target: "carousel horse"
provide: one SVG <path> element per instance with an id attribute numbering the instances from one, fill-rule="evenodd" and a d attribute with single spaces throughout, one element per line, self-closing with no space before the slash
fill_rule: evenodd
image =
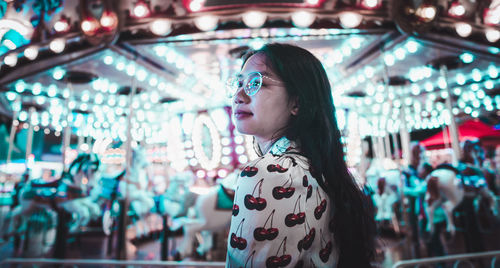
<path id="1" fill-rule="evenodd" d="M 7 215 L 6 224 L 2 230 L 7 232 L 3 236 L 9 236 L 17 233 L 18 227 L 31 222 L 41 222 L 48 226 L 46 232 L 40 232 L 41 230 L 31 230 L 29 226 L 26 231 L 38 231 L 38 235 L 32 233 L 29 240 L 32 242 L 40 236 L 47 236 L 47 231 L 53 239 L 54 232 L 56 212 L 63 210 L 71 214 L 72 218 L 70 222 L 70 230 L 75 230 L 77 227 L 85 225 L 90 219 L 91 215 L 96 215 L 99 208 L 91 202 L 83 198 L 86 194 L 82 187 L 82 179 L 91 180 L 93 172 L 97 170 L 99 162 L 95 155 L 81 154 L 71 163 L 67 171 L 63 172 L 60 178 L 52 182 L 47 183 L 36 180 L 29 180 L 19 189 L 18 200 L 19 204 Z M 45 237 L 44 240 L 51 240 L 51 238 Z"/>
<path id="2" fill-rule="evenodd" d="M 165 197 L 170 203 L 166 203 L 164 212 L 172 217 L 178 217 L 173 219 L 172 231 L 183 227 L 183 239 L 180 245 L 177 249 L 176 260 L 190 255 L 193 250 L 193 242 L 199 233 L 200 242 L 196 252 L 202 256 L 210 250 L 213 244 L 212 237 L 213 232 L 225 230 L 229 227 L 231 219 L 231 212 L 233 207 L 234 193 L 234 189 L 238 175 L 237 170 L 222 180 L 220 183 L 207 189 L 204 193 L 197 194 L 189 191 L 189 188 L 182 184 L 182 180 L 178 180 L 174 186 L 182 188 L 186 191 L 182 196 L 179 201 L 181 205 L 171 205 L 172 201 L 175 197 L 170 195 L 175 194 L 175 189 L 170 190 L 170 185 Z M 185 174 L 181 174 L 187 184 L 192 178 Z M 187 215 L 181 217 L 185 212 Z M 180 206 L 186 206 L 181 209 Z"/>
<path id="3" fill-rule="evenodd" d="M 122 199 L 126 196 L 129 202 L 129 208 L 127 211 L 132 218 L 135 226 L 139 229 L 138 235 L 140 236 L 149 233 L 149 227 L 144 224 L 139 224 L 140 220 L 144 219 L 152 210 L 155 206 L 155 202 L 152 194 L 146 190 L 148 181 L 145 168 L 147 164 L 146 157 L 143 150 L 138 147 L 132 150 L 132 164 L 130 168 L 130 175 L 126 176 L 126 169 L 116 174 L 107 174 L 101 171 L 99 177 L 96 181 L 96 185 L 90 196 L 94 202 L 104 207 L 103 220 L 103 227 L 106 234 L 110 233 L 110 226 L 113 220 L 112 203 L 117 199 Z"/>
<path id="4" fill-rule="evenodd" d="M 498 216 L 498 210 L 495 198 L 488 189 L 482 176 L 480 171 L 472 167 L 460 165 L 458 169 L 448 164 L 442 164 L 429 174 L 426 180 L 427 184 L 427 190 L 425 199 L 427 203 L 426 210 L 429 220 L 428 219 L 427 231 L 433 232 L 433 219 L 435 209 L 439 206 L 443 207 L 447 221 L 446 231 L 452 234 L 456 233 L 456 223 L 453 216 L 453 212 L 462 207 L 466 206 L 467 200 L 474 202 L 478 198 L 482 199 L 478 202 L 486 202 L 492 214 Z M 476 208 L 472 208 L 472 212 L 469 209 L 467 217 L 472 217 L 475 219 L 468 219 L 475 221 L 476 214 L 475 212 Z"/>
<path id="5" fill-rule="evenodd" d="M 373 159 L 365 175 L 366 179 L 367 187 L 371 189 L 373 202 L 376 208 L 376 221 L 395 221 L 395 213 L 394 208 L 396 204 L 400 199 L 400 194 L 399 190 L 401 182 L 401 173 L 397 167 L 396 163 L 389 159 L 380 159 Z"/>

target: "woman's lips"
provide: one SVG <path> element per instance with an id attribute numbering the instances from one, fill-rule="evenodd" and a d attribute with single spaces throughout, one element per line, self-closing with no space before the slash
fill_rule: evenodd
<path id="1" fill-rule="evenodd" d="M 253 113 L 241 110 L 237 110 L 234 114 L 235 118 L 239 120 L 247 118 L 253 115 Z"/>

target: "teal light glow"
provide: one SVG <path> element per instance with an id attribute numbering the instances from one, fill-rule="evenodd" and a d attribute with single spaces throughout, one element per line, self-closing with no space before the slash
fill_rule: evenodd
<path id="1" fill-rule="evenodd" d="M 466 81 L 466 77 L 461 73 L 460 73 L 456 75 L 456 82 L 460 85 L 464 85 Z"/>
<path id="2" fill-rule="evenodd" d="M 55 97 L 57 93 L 57 86 L 53 84 L 51 84 L 48 88 L 47 95 L 50 97 Z"/>
<path id="3" fill-rule="evenodd" d="M 481 81 L 482 77 L 482 75 L 479 69 L 475 68 L 472 71 L 472 77 L 474 81 L 477 81 L 475 82 Z"/>
<path id="4" fill-rule="evenodd" d="M 447 83 L 444 77 L 439 77 L 438 80 L 438 84 L 439 88 L 444 89 L 447 87 Z"/>
<path id="5" fill-rule="evenodd" d="M 113 57 L 109 55 L 108 55 L 104 57 L 103 62 L 107 65 L 111 65 L 113 62 Z"/>
<path id="6" fill-rule="evenodd" d="M 416 41 L 410 40 L 405 44 L 407 50 L 409 51 L 407 52 L 413 53 L 417 52 L 419 45 Z"/>
<path id="7" fill-rule="evenodd" d="M 396 49 L 394 53 L 396 58 L 399 60 L 403 60 L 406 56 L 406 50 L 404 48 L 400 47 L 401 48 Z"/>
<path id="8" fill-rule="evenodd" d="M 429 92 L 433 91 L 434 87 L 432 83 L 430 82 L 426 82 L 424 86 L 426 91 Z"/>
<path id="9" fill-rule="evenodd" d="M 373 67 L 369 66 L 367 66 L 364 70 L 364 72 L 367 78 L 372 78 L 374 75 L 375 71 Z"/>
<path id="10" fill-rule="evenodd" d="M 498 77 L 499 73 L 497 69 L 494 65 L 490 65 L 488 68 L 488 75 L 492 78 L 494 79 Z"/>
<path id="11" fill-rule="evenodd" d="M 457 87 L 456 87 L 453 89 L 453 93 L 458 96 L 458 94 L 459 96 L 462 92 L 461 88 Z"/>
<path id="12" fill-rule="evenodd" d="M 385 63 L 389 66 L 393 66 L 395 62 L 395 59 L 393 55 L 391 54 L 386 54 L 384 57 L 384 59 Z"/>
<path id="13" fill-rule="evenodd" d="M 64 76 L 66 73 L 67 72 L 63 69 L 58 67 L 54 70 L 53 75 L 52 75 L 55 80 L 61 80 Z"/>
<path id="14" fill-rule="evenodd" d="M 484 87 L 487 89 L 492 89 L 494 88 L 494 84 L 492 80 L 488 80 L 484 83 Z"/>
<path id="15" fill-rule="evenodd" d="M 463 62 L 467 64 L 472 63 L 474 60 L 474 56 L 470 53 L 466 53 L 468 52 L 461 54 L 459 57 L 462 61 Z"/>
<path id="16" fill-rule="evenodd" d="M 9 101 L 14 101 L 17 95 L 16 93 L 12 92 L 8 92 L 7 91 L 6 96 Z"/>
<path id="17" fill-rule="evenodd" d="M 34 95 L 38 95 L 40 94 L 42 89 L 42 85 L 38 82 L 37 82 L 33 84 L 32 89 L 32 94 Z"/>
<path id="18" fill-rule="evenodd" d="M 15 90 L 20 93 L 24 92 L 26 85 L 24 81 L 22 80 L 18 80 L 20 81 L 16 82 L 15 86 Z"/>
<path id="19" fill-rule="evenodd" d="M 117 61 L 116 68 L 117 70 L 122 71 L 125 69 L 125 63 L 123 61 L 119 61 L 118 63 Z"/>
<path id="20" fill-rule="evenodd" d="M 414 84 L 412 84 L 411 89 L 412 94 L 415 95 L 419 95 L 421 91 L 420 87 L 418 85 Z"/>

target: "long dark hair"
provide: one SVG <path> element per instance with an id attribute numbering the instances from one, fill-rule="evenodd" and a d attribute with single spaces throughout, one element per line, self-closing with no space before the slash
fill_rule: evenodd
<path id="1" fill-rule="evenodd" d="M 309 159 L 312 173 L 320 185 L 328 194 L 332 202 L 333 219 L 330 226 L 333 232 L 334 240 L 339 251 L 338 267 L 371 267 L 370 262 L 374 258 L 376 229 L 375 224 L 373 207 L 368 197 L 363 194 L 360 188 L 348 170 L 344 157 L 340 131 L 337 124 L 330 83 L 321 62 L 312 54 L 303 48 L 286 44 L 272 43 L 264 46 L 259 50 L 248 53 L 245 58 L 245 63 L 252 54 L 263 53 L 266 58 L 266 63 L 284 83 L 289 97 L 289 101 L 298 101 L 299 113 L 292 117 L 286 129 L 282 130 L 281 134 L 298 143 L 302 154 Z"/>

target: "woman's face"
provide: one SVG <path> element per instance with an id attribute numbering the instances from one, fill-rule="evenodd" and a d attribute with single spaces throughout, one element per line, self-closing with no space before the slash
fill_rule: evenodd
<path id="1" fill-rule="evenodd" d="M 241 72 L 243 79 L 250 73 L 258 71 L 263 75 L 263 81 L 260 89 L 254 96 L 249 96 L 244 92 L 243 88 L 240 87 L 233 98 L 232 107 L 232 112 L 236 127 L 240 133 L 254 136 L 258 139 L 266 141 L 279 137 L 277 132 L 281 131 L 287 124 L 292 114 L 296 114 L 298 110 L 289 100 L 288 95 L 283 83 L 266 64 L 266 60 L 265 55 L 259 53 L 250 57 L 245 64 Z"/>

